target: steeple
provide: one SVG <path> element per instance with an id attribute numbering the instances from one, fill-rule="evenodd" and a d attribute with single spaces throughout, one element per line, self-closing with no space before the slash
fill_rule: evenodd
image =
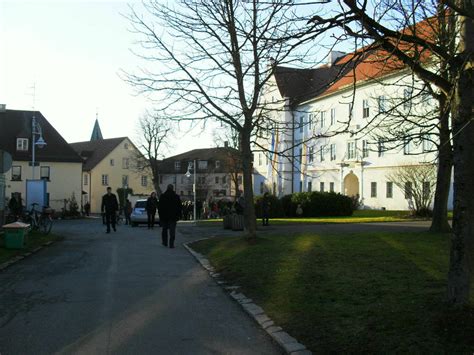
<path id="1" fill-rule="evenodd" d="M 98 119 L 98 113 L 96 113 L 96 118 L 93 130 L 90 141 L 102 140 L 103 138 L 99 124 Z"/>

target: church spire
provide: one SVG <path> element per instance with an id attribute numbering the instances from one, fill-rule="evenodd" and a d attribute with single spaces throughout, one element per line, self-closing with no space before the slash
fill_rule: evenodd
<path id="1" fill-rule="evenodd" d="M 98 113 L 96 113 L 96 118 L 93 130 L 90 141 L 102 140 L 103 138 L 99 124 L 98 119 Z"/>

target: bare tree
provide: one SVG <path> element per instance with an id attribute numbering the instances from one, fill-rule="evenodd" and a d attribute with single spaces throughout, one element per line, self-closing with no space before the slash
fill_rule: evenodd
<path id="1" fill-rule="evenodd" d="M 421 216 L 423 217 L 431 215 L 431 204 L 433 199 L 435 186 L 436 186 L 436 165 L 431 164 L 411 165 L 400 166 L 387 176 L 387 178 L 403 191 L 405 192 L 405 198 L 411 201 L 411 208 L 415 216 Z"/>
<path id="2" fill-rule="evenodd" d="M 338 26 L 352 36 L 373 41 L 374 45 L 391 54 L 409 68 L 420 78 L 431 86 L 433 92 L 440 91 L 443 99 L 447 99 L 446 106 L 441 105 L 444 116 L 444 108 L 449 111 L 452 122 L 452 134 L 454 177 L 454 199 L 453 232 L 448 283 L 448 298 L 451 303 L 458 305 L 468 304 L 474 269 L 474 197 L 474 185 L 471 181 L 474 174 L 474 151 L 471 147 L 474 136 L 474 128 L 472 114 L 474 99 L 474 7 L 471 0 L 452 0 L 434 1 L 432 6 L 446 13 L 459 31 L 453 40 L 455 46 L 453 51 L 438 43 L 425 32 L 416 32 L 416 26 L 411 26 L 423 19 L 430 20 L 423 12 L 413 11 L 404 17 L 399 17 L 401 6 L 412 6 L 416 11 L 425 1 L 394 1 L 379 7 L 379 2 L 348 0 L 341 0 L 340 4 L 343 11 L 331 18 L 314 17 L 314 23 Z M 430 66 L 420 61 L 420 51 L 434 58 Z"/>
<path id="3" fill-rule="evenodd" d="M 256 225 L 252 186 L 252 140 L 259 127 L 265 126 L 268 115 L 260 100 L 263 88 L 273 73 L 276 64 L 300 62 L 304 56 L 294 54 L 310 39 L 309 33 L 314 33 L 314 25 L 307 25 L 307 19 L 298 15 L 299 9 L 289 0 L 249 1 L 225 0 L 221 1 L 182 0 L 171 6 L 163 5 L 160 1 L 150 0 L 144 4 L 145 14 L 140 14 L 132 8 L 129 18 L 134 30 L 141 36 L 142 53 L 136 53 L 149 63 L 159 63 L 159 68 L 144 69 L 140 73 L 127 75 L 126 79 L 140 91 L 157 94 L 155 101 L 160 103 L 169 120 L 200 122 L 209 120 L 222 122 L 239 133 L 239 150 L 241 157 L 243 173 L 244 197 L 248 202 L 244 212 L 247 235 L 250 241 L 256 237 Z"/>
<path id="4" fill-rule="evenodd" d="M 169 139 L 170 131 L 171 129 L 168 121 L 156 114 L 147 111 L 139 118 L 138 125 L 138 139 L 139 151 L 134 158 L 135 164 L 133 169 L 140 170 L 147 170 L 151 172 L 153 187 L 159 196 L 161 192 L 159 181 L 160 172 L 159 171 L 159 158 L 163 156 L 163 151 L 167 146 L 167 139 Z"/>

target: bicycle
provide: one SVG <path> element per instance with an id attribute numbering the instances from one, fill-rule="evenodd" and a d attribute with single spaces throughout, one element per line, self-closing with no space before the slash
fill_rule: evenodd
<path id="1" fill-rule="evenodd" d="M 52 214 L 53 212 L 51 208 L 43 207 L 42 213 L 36 210 L 37 203 L 33 203 L 31 208 L 22 218 L 22 222 L 29 224 L 31 229 L 40 231 L 41 233 L 45 235 L 49 234 L 52 228 L 53 221 L 52 220 Z"/>

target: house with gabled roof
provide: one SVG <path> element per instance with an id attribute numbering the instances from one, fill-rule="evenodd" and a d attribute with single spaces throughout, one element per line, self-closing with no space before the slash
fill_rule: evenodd
<path id="1" fill-rule="evenodd" d="M 101 200 L 106 191 L 106 188 L 110 186 L 115 194 L 120 189 L 127 188 L 133 190 L 133 195 L 148 195 L 154 190 L 150 172 L 146 169 L 138 168 L 136 163 L 137 155 L 141 154 L 138 149 L 128 137 L 123 137 L 103 139 L 98 120 L 96 120 L 90 141 L 71 143 L 70 145 L 74 150 L 82 159 L 82 185 L 83 195 L 82 204 L 89 202 L 91 206 L 91 213 L 101 213 Z M 120 200 L 123 196 L 118 196 Z"/>
<path id="2" fill-rule="evenodd" d="M 262 99 L 268 112 L 269 121 L 277 128 L 268 131 L 266 136 L 260 137 L 254 152 L 254 192 L 259 195 L 268 190 L 278 196 L 299 192 L 313 191 L 336 192 L 357 198 L 363 207 L 404 210 L 412 208 L 412 186 L 408 183 L 402 188 L 396 185 L 392 175 L 401 167 L 427 165 L 436 163 L 437 125 L 437 104 L 423 82 L 417 80 L 403 63 L 374 45 L 370 45 L 352 53 L 337 52 L 330 54 L 327 64 L 311 69 L 292 68 L 275 66 L 273 77 L 269 81 Z M 424 65 L 435 65 L 425 49 L 418 54 Z M 433 182 L 419 181 L 424 193 L 430 193 L 434 190 Z M 418 30 L 429 36 L 432 23 L 416 24 Z M 451 196 L 447 206 L 453 206 Z M 406 50 L 415 52 L 416 48 L 410 48 Z"/>
<path id="3" fill-rule="evenodd" d="M 13 161 L 11 169 L 4 174 L 6 185 L 5 197 L 9 199 L 16 193 L 26 205 L 26 180 L 33 179 L 42 179 L 46 181 L 47 190 L 46 203 L 54 209 L 60 211 L 64 206 L 64 201 L 72 199 L 73 194 L 79 202 L 81 194 L 81 182 L 82 160 L 75 150 L 74 151 L 60 134 L 39 111 L 17 110 L 6 109 L 6 105 L 0 105 L 0 149 L 10 153 Z M 32 125 L 33 117 L 41 130 L 41 135 L 46 144 L 43 148 L 35 147 L 35 176 L 33 176 L 32 155 Z M 34 136 L 36 141 L 39 136 Z"/>
<path id="4" fill-rule="evenodd" d="M 211 199 L 217 200 L 222 199 L 234 199 L 238 192 L 243 190 L 241 161 L 239 152 L 235 149 L 226 146 L 224 147 L 206 148 L 196 149 L 166 158 L 158 162 L 158 169 L 160 173 L 159 180 L 160 187 L 162 191 L 166 190 L 167 185 L 172 184 L 175 188 L 176 193 L 180 195 L 183 201 L 187 200 L 192 201 L 194 197 L 193 185 L 195 176 L 196 184 L 196 198 L 202 202 Z"/>

